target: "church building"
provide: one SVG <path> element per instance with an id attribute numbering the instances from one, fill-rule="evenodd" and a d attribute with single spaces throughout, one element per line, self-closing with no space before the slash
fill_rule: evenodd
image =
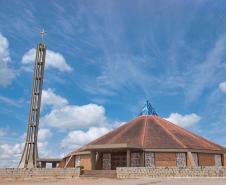
<path id="1" fill-rule="evenodd" d="M 176 167 L 183 168 L 188 167 L 211 166 L 226 166 L 226 159 L 225 161 L 226 150 L 224 147 L 214 143 L 185 129 L 158 116 L 153 108 L 147 100 L 147 102 L 140 115 L 127 123 L 100 137 L 77 150 L 72 152 L 63 158 L 59 165 L 60 168 L 82 167 L 86 170 L 114 170 L 118 167 Z"/>

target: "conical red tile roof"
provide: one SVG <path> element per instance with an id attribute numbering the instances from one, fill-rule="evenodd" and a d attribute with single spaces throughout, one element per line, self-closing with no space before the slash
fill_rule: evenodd
<path id="1" fill-rule="evenodd" d="M 226 149 L 225 148 L 210 141 L 204 138 L 190 132 L 158 116 L 154 115 L 144 115 L 138 117 L 127 123 L 114 130 L 95 140 L 86 145 L 87 146 L 91 145 L 114 144 L 133 144 L 142 146 L 142 148 L 147 149 L 188 149 L 209 150 L 221 151 Z"/>

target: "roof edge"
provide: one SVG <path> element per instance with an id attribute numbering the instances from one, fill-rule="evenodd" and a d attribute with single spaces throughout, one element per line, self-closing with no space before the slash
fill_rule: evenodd
<path id="1" fill-rule="evenodd" d="M 84 150 L 86 151 L 89 150 L 104 149 L 123 149 L 127 148 L 130 149 L 128 148 L 135 149 L 140 149 L 143 147 L 140 145 L 132 144 L 122 143 L 120 144 L 104 144 L 90 145 L 86 146 Z"/>

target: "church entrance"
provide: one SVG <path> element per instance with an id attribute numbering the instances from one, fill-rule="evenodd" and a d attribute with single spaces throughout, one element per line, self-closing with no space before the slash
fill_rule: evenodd
<path id="1" fill-rule="evenodd" d="M 119 152 L 115 153 L 111 153 L 111 168 L 112 170 L 116 170 L 116 167 L 125 167 L 127 166 L 126 159 L 126 152 Z"/>

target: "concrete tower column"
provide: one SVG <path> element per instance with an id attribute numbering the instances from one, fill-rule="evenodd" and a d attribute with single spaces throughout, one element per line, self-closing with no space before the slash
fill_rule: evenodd
<path id="1" fill-rule="evenodd" d="M 46 45 L 43 43 L 39 43 L 37 46 L 36 53 L 36 57 L 34 67 L 34 72 L 32 88 L 32 93 L 30 101 L 30 109 L 28 123 L 26 140 L 24 148 L 20 162 L 18 167 L 21 168 L 35 168 L 39 166 L 37 162 L 38 156 L 37 141 L 39 124 L 40 113 L 41 101 L 42 89 L 43 85 L 44 73 L 45 60 L 46 52 Z"/>

